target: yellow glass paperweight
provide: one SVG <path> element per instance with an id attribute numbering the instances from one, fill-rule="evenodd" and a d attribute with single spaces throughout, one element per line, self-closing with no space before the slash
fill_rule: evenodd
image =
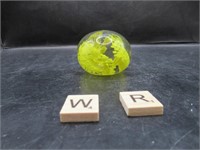
<path id="1" fill-rule="evenodd" d="M 131 49 L 130 45 L 126 39 L 121 35 L 120 34 L 113 31 L 105 30 L 99 30 L 101 31 L 97 31 L 90 33 L 83 37 L 79 43 L 78 48 L 78 53 L 77 55 L 80 66 L 87 72 L 91 74 L 96 75 L 104 76 L 117 74 L 123 71 L 127 68 L 130 63 L 131 59 Z"/>

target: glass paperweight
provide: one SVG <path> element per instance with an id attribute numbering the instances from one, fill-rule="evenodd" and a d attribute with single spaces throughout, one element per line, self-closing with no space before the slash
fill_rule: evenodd
<path id="1" fill-rule="evenodd" d="M 84 36 L 79 43 L 78 48 L 78 61 L 81 67 L 87 72 L 91 74 L 96 75 L 105 76 L 118 74 L 126 69 L 130 63 L 131 59 L 131 49 L 130 45 L 126 39 L 121 35 L 120 34 L 113 31 L 105 30 L 102 30 L 98 31 L 92 32 Z"/>

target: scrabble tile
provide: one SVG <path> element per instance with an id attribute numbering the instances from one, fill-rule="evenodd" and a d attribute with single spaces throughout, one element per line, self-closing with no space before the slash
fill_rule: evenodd
<path id="1" fill-rule="evenodd" d="M 124 109 L 128 117 L 129 116 L 140 116 L 157 115 L 162 115 L 163 113 L 163 105 L 148 91 L 128 91 L 126 92 L 120 92 L 119 97 L 119 98 Z"/>
<path id="2" fill-rule="evenodd" d="M 99 99 L 98 95 L 68 95 L 64 104 L 60 112 L 60 122 L 92 122 L 99 121 Z"/>

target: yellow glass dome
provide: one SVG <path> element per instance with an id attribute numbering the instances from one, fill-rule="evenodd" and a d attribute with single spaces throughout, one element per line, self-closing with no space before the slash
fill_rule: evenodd
<path id="1" fill-rule="evenodd" d="M 79 43 L 78 48 L 78 61 L 81 67 L 87 72 L 94 75 L 100 75 L 102 76 L 118 74 L 127 68 L 130 63 L 131 59 L 131 49 L 130 45 L 126 39 L 121 35 L 118 33 L 112 31 L 104 30 L 100 30 L 102 31 L 97 31 L 90 33 L 83 37 Z"/>

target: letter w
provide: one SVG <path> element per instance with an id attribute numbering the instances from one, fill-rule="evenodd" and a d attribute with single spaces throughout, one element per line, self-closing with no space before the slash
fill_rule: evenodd
<path id="1" fill-rule="evenodd" d="M 80 99 L 75 105 L 72 98 L 71 100 L 70 98 L 71 104 L 71 105 L 74 109 L 81 101 L 84 107 L 89 107 L 87 106 L 91 103 L 92 99 L 90 99 L 86 105 L 85 101 L 82 99 Z"/>

